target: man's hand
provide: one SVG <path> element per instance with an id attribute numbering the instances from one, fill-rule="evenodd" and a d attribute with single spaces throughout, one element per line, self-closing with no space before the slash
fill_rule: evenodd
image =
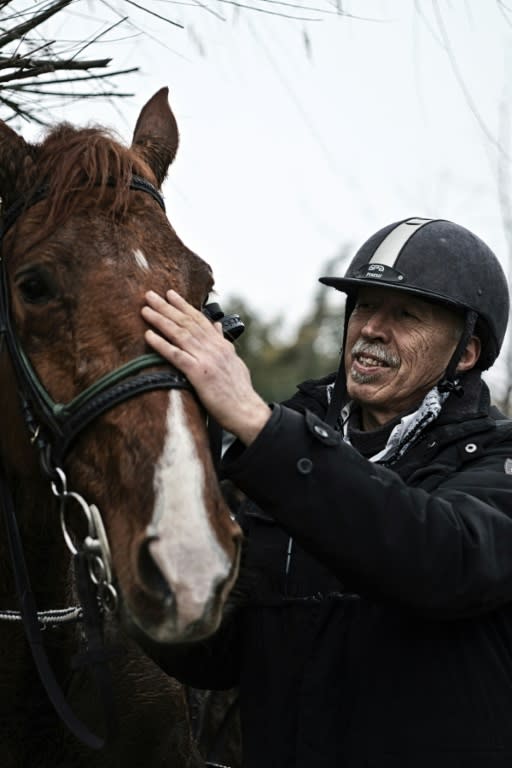
<path id="1" fill-rule="evenodd" d="M 270 409 L 253 388 L 248 368 L 238 356 L 232 343 L 224 339 L 220 323 L 213 324 L 200 312 L 174 291 L 170 290 L 164 299 L 152 291 L 146 294 L 147 305 L 142 308 L 143 318 L 158 331 L 148 330 L 145 334 L 146 341 L 156 351 L 186 375 L 206 409 L 221 426 L 239 438 L 245 445 L 249 445 L 257 436 L 270 417 Z"/>

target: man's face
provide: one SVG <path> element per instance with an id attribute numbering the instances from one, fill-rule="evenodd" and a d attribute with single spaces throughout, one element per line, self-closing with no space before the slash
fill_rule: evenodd
<path id="1" fill-rule="evenodd" d="M 460 318 L 454 311 L 394 289 L 370 287 L 359 290 L 356 306 L 349 320 L 345 352 L 345 363 L 348 396 L 362 405 L 364 428 L 370 429 L 386 423 L 401 413 L 420 403 L 428 391 L 440 380 L 455 349 L 461 330 Z"/>

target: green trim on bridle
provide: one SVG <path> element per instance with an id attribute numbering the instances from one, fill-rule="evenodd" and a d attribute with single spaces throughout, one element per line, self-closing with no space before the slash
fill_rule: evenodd
<path id="1" fill-rule="evenodd" d="M 62 421 L 74 414 L 94 397 L 110 388 L 114 385 L 130 376 L 135 374 L 144 369 L 157 365 L 168 365 L 167 361 L 156 353 L 148 353 L 137 357 L 102 376 L 67 403 L 59 403 L 54 400 L 42 384 L 30 361 L 15 339 L 20 357 L 23 361 L 24 372 L 31 382 L 31 386 L 38 392 L 40 399 L 56 420 Z"/>

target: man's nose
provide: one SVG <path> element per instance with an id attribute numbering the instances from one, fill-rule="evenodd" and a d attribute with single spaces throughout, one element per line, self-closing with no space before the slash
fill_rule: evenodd
<path id="1" fill-rule="evenodd" d="M 361 331 L 362 335 L 366 337 L 366 338 L 377 339 L 388 342 L 391 330 L 390 314 L 382 310 L 375 310 L 372 314 L 366 321 Z"/>

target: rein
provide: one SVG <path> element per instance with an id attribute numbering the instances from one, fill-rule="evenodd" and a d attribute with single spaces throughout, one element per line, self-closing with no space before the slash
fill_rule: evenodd
<path id="1" fill-rule="evenodd" d="M 111 681 L 106 665 L 115 653 L 103 643 L 102 612 L 116 610 L 118 601 L 113 579 L 109 546 L 99 510 L 86 502 L 80 494 L 67 490 L 67 479 L 61 464 L 71 445 L 81 431 L 100 414 L 133 396 L 156 389 L 193 389 L 186 377 L 157 354 L 150 353 L 138 357 L 101 377 L 67 403 L 58 403 L 53 400 L 41 382 L 18 340 L 12 323 L 5 256 L 0 254 L 0 344 L 5 341 L 15 372 L 23 415 L 31 438 L 39 453 L 42 469 L 51 482 L 51 490 L 59 501 L 61 526 L 66 544 L 71 553 L 80 607 L 38 613 L 30 583 L 12 497 L 3 468 L 0 462 L 0 497 L 6 524 L 7 536 L 21 613 L 13 611 L 0 611 L 0 620 L 22 620 L 27 638 L 40 679 L 56 711 L 69 730 L 82 742 L 93 749 L 100 749 L 109 741 L 117 729 Z M 81 621 L 87 649 L 73 658 L 73 667 L 87 666 L 91 668 L 103 705 L 106 736 L 102 738 L 91 732 L 73 713 L 51 668 L 42 641 L 41 626 L 58 624 L 64 621 Z M 6 232 L 25 211 L 46 196 L 46 188 L 41 188 L 29 201 L 19 200 L 6 211 L 0 237 L 0 246 Z M 70 505 L 79 510 L 85 521 L 86 535 L 79 543 L 67 527 Z M 154 186 L 141 177 L 133 176 L 130 185 L 131 189 L 148 193 L 165 210 L 163 198 Z M 165 366 L 164 370 L 146 371 L 156 366 Z"/>

